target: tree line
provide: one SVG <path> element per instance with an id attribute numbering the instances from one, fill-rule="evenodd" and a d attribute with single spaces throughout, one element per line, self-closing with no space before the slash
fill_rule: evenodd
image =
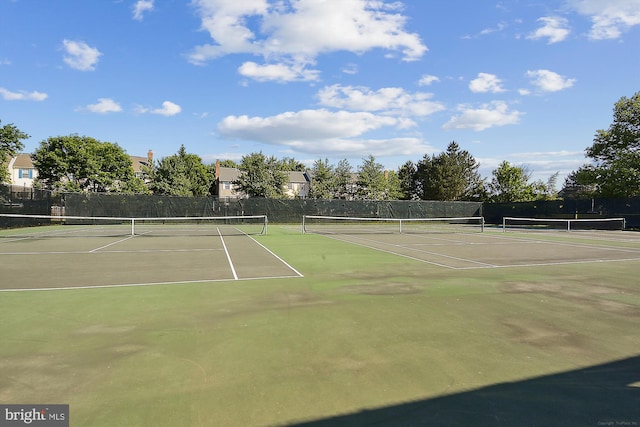
<path id="1" fill-rule="evenodd" d="M 285 190 L 289 171 L 309 171 L 310 185 L 308 197 L 320 199 L 487 201 L 508 202 L 543 200 L 558 198 L 619 197 L 640 196 L 640 91 L 629 98 L 623 97 L 614 105 L 613 122 L 607 130 L 597 130 L 592 145 L 586 149 L 586 156 L 592 161 L 569 174 L 560 192 L 556 191 L 557 172 L 547 181 L 531 181 L 531 172 L 526 167 L 513 165 L 504 160 L 492 173 L 490 179 L 482 178 L 478 171 L 480 165 L 471 154 L 452 141 L 444 152 L 432 155 L 425 154 L 418 162 L 407 161 L 395 171 L 388 171 L 371 155 L 363 158 L 361 164 L 354 167 L 345 158 L 334 165 L 325 158 L 316 160 L 310 168 L 293 158 L 278 159 L 260 152 L 244 155 L 239 163 L 223 159 L 221 166 L 238 168 L 239 174 L 233 184 L 238 191 L 250 197 L 282 198 L 286 196 Z M 119 192 L 188 196 L 216 195 L 216 164 L 206 165 L 198 155 L 188 153 L 182 144 L 177 153 L 143 167 L 142 176 L 135 176 L 131 159 L 118 144 L 98 141 L 92 137 L 75 135 L 51 137 L 41 143 L 32 155 L 34 165 L 38 171 L 37 186 L 55 191 Z M 0 163 L 5 164 L 25 147 L 22 141 L 30 136 L 10 124 L 0 127 Z M 8 178 L 6 167 L 0 170 L 0 182 L 5 182 Z"/>

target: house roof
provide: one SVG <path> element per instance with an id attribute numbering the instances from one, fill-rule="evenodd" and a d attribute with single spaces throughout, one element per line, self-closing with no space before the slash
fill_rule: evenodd
<path id="1" fill-rule="evenodd" d="M 224 167 L 220 167 L 219 170 L 219 174 L 218 179 L 222 182 L 230 182 L 235 180 L 238 178 L 240 171 L 236 168 Z"/>
<path id="2" fill-rule="evenodd" d="M 15 162 L 13 164 L 13 168 L 17 169 L 18 168 L 30 169 L 34 168 L 33 161 L 32 163 L 31 155 L 26 153 L 21 153 L 16 156 Z"/>
<path id="3" fill-rule="evenodd" d="M 24 169 L 35 168 L 30 153 L 21 153 L 16 156 L 12 166 L 15 169 L 22 168 Z M 140 171 L 142 166 L 148 165 L 149 161 L 148 157 L 136 156 L 128 156 L 132 159 L 133 168 L 136 172 Z"/>
<path id="4" fill-rule="evenodd" d="M 133 168 L 135 172 L 139 172 L 141 171 L 143 166 L 148 166 L 149 164 L 149 160 L 147 157 L 135 156 L 130 156 L 130 157 L 132 161 Z"/>
<path id="5" fill-rule="evenodd" d="M 289 182 L 294 183 L 306 183 L 310 181 L 306 172 L 292 171 L 290 172 L 289 173 Z"/>

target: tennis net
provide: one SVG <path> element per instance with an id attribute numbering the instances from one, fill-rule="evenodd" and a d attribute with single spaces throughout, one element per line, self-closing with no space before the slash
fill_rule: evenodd
<path id="1" fill-rule="evenodd" d="M 266 234 L 268 221 L 266 215 L 208 217 L 167 217 L 145 218 L 108 217 L 59 216 L 14 214 L 0 214 L 0 237 L 72 237 L 151 236 L 226 235 L 242 234 L 255 235 Z"/>
<path id="2" fill-rule="evenodd" d="M 502 227 L 504 231 L 510 230 L 529 231 L 543 231 L 547 230 L 556 231 L 578 231 L 601 230 L 625 230 L 625 218 L 608 218 L 586 219 L 528 218 L 504 217 Z"/>
<path id="3" fill-rule="evenodd" d="M 484 230 L 484 217 L 433 218 L 370 218 L 304 215 L 302 223 L 302 232 L 317 234 L 383 234 L 394 233 L 399 234 L 444 233 L 455 233 L 480 232 Z"/>

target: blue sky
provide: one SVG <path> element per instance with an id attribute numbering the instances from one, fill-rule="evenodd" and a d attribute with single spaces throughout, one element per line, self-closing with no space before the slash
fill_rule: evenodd
<path id="1" fill-rule="evenodd" d="M 176 153 L 181 144 L 210 164 L 221 158 L 239 161 L 243 155 L 258 151 L 281 158 L 292 157 L 311 166 L 314 160 L 328 158 L 333 165 L 346 158 L 355 169 L 370 153 L 388 169 L 396 169 L 408 160 L 418 162 L 424 155 L 442 152 L 454 140 L 481 163 L 481 173 L 488 178 L 502 160 L 527 167 L 538 180 L 560 172 L 559 188 L 567 174 L 586 162 L 583 150 L 592 144 L 595 132 L 611 125 L 614 102 L 640 90 L 640 0 L 403 0 L 399 1 L 349 0 L 0 0 L 0 119 L 3 125 L 11 123 L 30 135 L 24 151 L 31 152 L 47 137 L 78 134 L 120 144 L 129 154 L 143 156 L 152 149 L 156 159 Z"/>

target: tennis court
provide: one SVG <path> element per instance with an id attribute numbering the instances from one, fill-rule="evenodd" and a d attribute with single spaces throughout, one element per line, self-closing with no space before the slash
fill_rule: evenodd
<path id="1" fill-rule="evenodd" d="M 262 230 L 253 224 L 230 224 L 218 219 L 210 224 L 200 221 L 196 224 L 182 222 L 169 224 L 165 221 L 139 221 L 134 231 L 131 220 L 114 222 L 111 218 L 109 223 L 104 221 L 92 224 L 80 224 L 33 227 L 17 230 L 5 230 L 0 239 L 0 262 L 2 273 L 0 284 L 1 290 L 56 289 L 131 286 L 144 286 L 171 283 L 184 283 L 302 277 L 298 271 L 259 242 L 253 233 L 261 234 Z"/>
<path id="2" fill-rule="evenodd" d="M 343 221 L 337 226 L 334 219 L 315 217 L 319 221 L 309 227 L 312 233 L 322 234 L 330 238 L 449 269 L 503 268 L 568 264 L 634 261 L 640 260 L 640 237 L 638 233 L 608 230 L 568 231 L 543 229 L 535 229 L 527 231 L 504 232 L 499 228 L 485 228 L 481 218 L 459 218 L 455 220 L 416 220 L 405 223 L 405 232 L 393 232 L 394 227 L 400 230 L 400 221 L 378 221 L 370 219 Z"/>

